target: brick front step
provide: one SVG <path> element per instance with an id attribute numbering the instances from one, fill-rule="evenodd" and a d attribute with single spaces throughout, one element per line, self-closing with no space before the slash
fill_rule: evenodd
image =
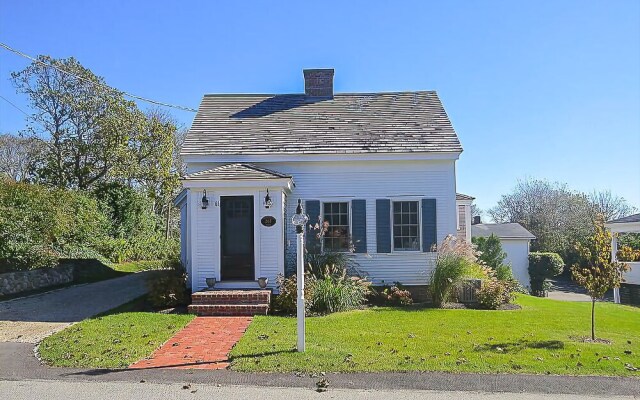
<path id="1" fill-rule="evenodd" d="M 188 306 L 188 311 L 199 316 L 242 316 L 265 315 L 268 313 L 269 308 L 269 304 L 216 304 L 212 305 L 193 304 Z"/>
<path id="2" fill-rule="evenodd" d="M 197 292 L 192 294 L 192 304 L 197 305 L 255 305 L 270 304 L 270 300 L 271 290 L 214 290 L 210 291 Z"/>

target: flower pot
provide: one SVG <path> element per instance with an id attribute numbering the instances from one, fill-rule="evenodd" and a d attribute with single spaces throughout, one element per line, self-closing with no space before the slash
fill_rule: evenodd
<path id="1" fill-rule="evenodd" d="M 265 289 L 268 283 L 268 278 L 264 277 L 260 277 L 259 279 L 258 277 L 258 283 L 260 287 L 260 288 Z"/>
<path id="2" fill-rule="evenodd" d="M 215 285 L 216 282 L 216 278 L 206 278 L 206 283 L 209 289 L 213 289 Z"/>

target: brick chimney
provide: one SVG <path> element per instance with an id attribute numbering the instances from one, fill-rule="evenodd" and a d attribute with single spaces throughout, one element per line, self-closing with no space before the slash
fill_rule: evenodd
<path id="1" fill-rule="evenodd" d="M 333 83 L 334 69 L 307 69 L 303 70 L 305 82 L 305 94 L 309 97 L 318 97 L 333 98 Z"/>
<path id="2" fill-rule="evenodd" d="M 481 217 L 479 216 L 475 216 L 473 217 L 473 221 L 472 225 L 482 224 L 481 223 Z"/>

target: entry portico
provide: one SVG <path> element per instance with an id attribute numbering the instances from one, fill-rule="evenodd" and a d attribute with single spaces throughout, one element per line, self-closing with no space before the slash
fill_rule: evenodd
<path id="1" fill-rule="evenodd" d="M 216 288 L 258 288 L 258 277 L 270 278 L 269 286 L 273 287 L 276 275 L 284 273 L 284 252 L 279 250 L 284 248 L 285 201 L 294 186 L 292 178 L 288 175 L 246 163 L 234 163 L 186 175 L 183 179 L 185 195 L 177 199 L 177 204 L 184 213 L 182 220 L 183 243 L 192 243 L 183 249 L 182 263 L 186 266 L 193 292 L 206 287 L 206 278 L 217 278 Z M 190 268 L 194 265 L 199 266 L 195 271 Z"/>

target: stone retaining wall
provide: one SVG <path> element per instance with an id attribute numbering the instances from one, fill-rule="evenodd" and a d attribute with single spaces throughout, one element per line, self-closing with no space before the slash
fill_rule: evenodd
<path id="1" fill-rule="evenodd" d="M 47 268 L 25 271 L 20 271 L 0 274 L 0 296 L 14 294 L 67 283 L 73 281 L 74 277 L 74 266 L 70 265 L 67 265 L 55 268 Z"/>

